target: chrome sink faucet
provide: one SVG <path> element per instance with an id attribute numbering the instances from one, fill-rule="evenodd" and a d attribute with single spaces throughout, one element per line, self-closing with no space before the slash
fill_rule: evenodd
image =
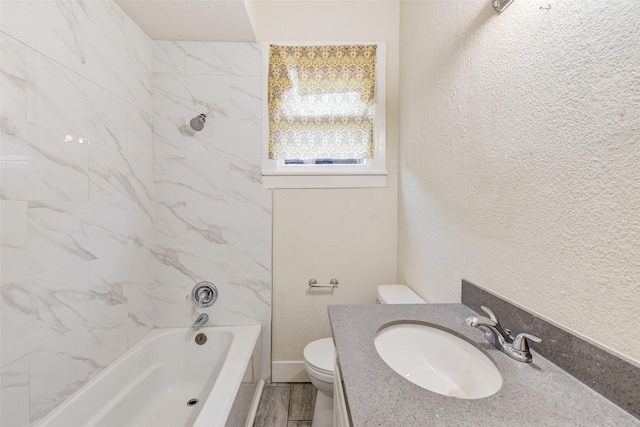
<path id="1" fill-rule="evenodd" d="M 194 323 L 193 327 L 193 331 L 197 331 L 201 329 L 204 324 L 209 320 L 209 316 L 205 313 L 201 313 L 198 317 Z"/>
<path id="2" fill-rule="evenodd" d="M 466 319 L 467 324 L 474 327 L 481 328 L 484 332 L 485 339 L 495 347 L 512 358 L 518 361 L 528 363 L 532 362 L 532 358 L 527 339 L 531 340 L 537 343 L 542 343 L 542 339 L 536 336 L 525 333 L 520 333 L 514 338 L 510 330 L 502 327 L 494 313 L 487 307 L 481 305 L 481 309 L 488 314 L 489 318 L 482 316 L 472 316 Z"/>

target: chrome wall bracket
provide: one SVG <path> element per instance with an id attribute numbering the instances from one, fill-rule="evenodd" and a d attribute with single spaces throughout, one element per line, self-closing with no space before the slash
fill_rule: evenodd
<path id="1" fill-rule="evenodd" d="M 192 291 L 192 299 L 195 305 L 200 308 L 212 306 L 216 301 L 218 297 L 218 292 L 217 288 L 213 283 L 206 281 L 202 281 L 195 285 Z"/>
<path id="2" fill-rule="evenodd" d="M 500 13 L 504 11 L 513 1 L 514 0 L 493 0 L 492 2 L 494 10 L 495 10 Z"/>
<path id="3" fill-rule="evenodd" d="M 308 283 L 309 287 L 314 288 L 337 288 L 338 286 L 338 281 L 335 277 L 331 279 L 329 284 L 318 284 L 316 279 L 315 278 L 311 278 Z"/>

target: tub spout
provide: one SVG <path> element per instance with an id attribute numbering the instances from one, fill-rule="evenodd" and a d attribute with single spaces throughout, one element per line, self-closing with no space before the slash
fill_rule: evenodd
<path id="1" fill-rule="evenodd" d="M 193 327 L 193 331 L 197 331 L 209 320 L 209 316 L 205 313 L 201 313 L 198 317 L 194 323 Z"/>

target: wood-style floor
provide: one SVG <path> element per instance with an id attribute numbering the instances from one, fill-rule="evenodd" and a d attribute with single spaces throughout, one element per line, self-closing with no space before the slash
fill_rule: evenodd
<path id="1" fill-rule="evenodd" d="M 254 427 L 312 427 L 312 421 L 317 389 L 310 383 L 273 383 L 265 386 L 257 412 L 254 424 Z"/>

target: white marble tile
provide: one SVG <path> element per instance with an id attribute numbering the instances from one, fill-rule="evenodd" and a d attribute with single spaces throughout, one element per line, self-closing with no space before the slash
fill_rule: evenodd
<path id="1" fill-rule="evenodd" d="M 2 128 L 0 170 L 2 271 L 0 320 L 2 324 L 2 425 L 29 425 L 49 411 L 153 327 L 153 224 L 152 41 L 129 19 L 115 2 L 71 0 L 49 1 L 23 0 L 2 2 L 0 51 Z M 184 321 L 184 307 L 177 311 Z M 7 373 L 16 376 L 9 383 Z M 35 368 L 29 371 L 29 360 Z"/>
<path id="2" fill-rule="evenodd" d="M 126 77 L 132 70 L 125 49 L 126 36 L 125 31 L 125 15 L 120 8 L 116 6 L 114 2 L 106 1 L 91 1 L 84 4 L 84 8 L 88 18 L 82 23 L 86 40 L 86 62 L 80 74 L 106 90 L 129 102 L 135 102 L 127 86 Z"/>
<path id="3" fill-rule="evenodd" d="M 240 43 L 193 42 L 179 42 L 180 45 L 186 53 L 186 73 L 193 74 L 232 75 L 243 76 L 262 76 L 262 50 L 260 44 Z"/>
<path id="4" fill-rule="evenodd" d="M 218 43 L 179 42 L 154 44 L 154 195 L 156 203 L 156 243 L 163 242 L 154 248 L 155 327 L 190 326 L 199 313 L 206 312 L 211 316 L 210 324 L 262 324 L 268 326 L 270 321 L 271 269 L 271 192 L 262 188 L 260 168 L 261 162 L 261 55 L 258 45 Z M 212 308 L 198 310 L 190 300 L 190 290 L 200 280 L 210 280 L 218 286 L 220 298 Z M 210 105 L 215 105 L 214 114 L 209 114 L 205 128 L 200 132 L 191 131 L 187 123 L 195 114 L 211 112 Z"/>
<path id="5" fill-rule="evenodd" d="M 161 285 L 167 287 L 181 288 L 185 294 L 190 292 L 195 284 L 206 279 L 215 283 L 226 283 L 228 279 L 228 271 L 229 253 L 227 245 L 205 244 L 193 244 L 191 245 L 156 246 L 154 253 L 155 261 L 155 269 L 154 273 L 156 285 Z"/>
<path id="6" fill-rule="evenodd" d="M 228 192 L 228 163 L 209 156 L 204 156 L 198 159 L 191 156 L 185 159 L 155 158 L 154 165 L 154 185 L 155 200 L 164 202 L 181 201 L 218 201 L 226 199 Z"/>
<path id="7" fill-rule="evenodd" d="M 172 246 L 158 246 L 154 250 L 154 327 L 181 327 L 186 326 L 185 319 L 185 311 L 187 304 L 191 304 L 189 297 L 191 290 L 196 283 L 205 279 L 201 277 L 201 273 L 193 268 L 192 255 L 192 249 L 184 245 Z M 218 256 L 222 259 L 226 259 L 226 256 L 220 257 L 221 254 L 217 251 Z"/>
<path id="8" fill-rule="evenodd" d="M 244 163 L 254 166 L 261 166 L 262 156 L 262 135 L 261 120 L 234 119 L 230 119 L 227 132 L 230 134 L 230 138 L 224 140 L 225 144 L 224 149 L 232 155 L 231 162 L 240 166 Z"/>
<path id="9" fill-rule="evenodd" d="M 83 76 L 124 100 L 132 103 L 147 112 L 151 111 L 150 93 L 151 87 L 151 70 L 150 66 L 152 42 L 126 15 L 115 2 L 107 1 L 86 2 L 85 9 L 90 18 L 83 22 L 87 39 L 87 63 L 81 72 Z"/>
<path id="10" fill-rule="evenodd" d="M 184 118 L 185 114 L 172 117 L 167 117 L 158 115 L 154 116 L 153 123 L 153 156 L 161 158 L 186 158 L 186 139 L 190 134 L 186 127 Z"/>
<path id="11" fill-rule="evenodd" d="M 151 69 L 144 66 L 138 66 L 132 68 L 125 76 L 126 87 L 132 89 L 128 89 L 129 98 L 132 98 L 135 104 L 146 112 L 150 113 L 153 111 L 152 94 L 153 89 L 152 78 L 152 73 Z M 144 62 L 146 60 L 137 58 Z"/>
<path id="12" fill-rule="evenodd" d="M 260 120 L 262 115 L 262 77 L 254 77 L 252 76 L 246 77 L 235 76 L 230 78 L 230 89 L 228 114 L 228 118 Z"/>
<path id="13" fill-rule="evenodd" d="M 2 146 L 1 194 L 4 199 L 15 200 L 88 200 L 88 144 L 79 142 L 78 138 L 24 123 L 12 122 L 3 119 L 1 128 Z"/>
<path id="14" fill-rule="evenodd" d="M 87 40 L 84 28 L 87 15 L 80 2 L 66 1 L 40 1 L 24 0 L 22 1 L 7 1 L 2 3 L 2 31 L 72 70 L 80 71 L 86 62 Z"/>
<path id="15" fill-rule="evenodd" d="M 269 246 L 259 245 L 261 246 L 247 246 L 237 247 L 233 246 L 229 248 L 229 284 L 232 286 L 241 286 L 251 290 L 255 294 L 256 298 L 268 306 L 271 304 L 271 250 Z"/>
<path id="16" fill-rule="evenodd" d="M 19 360 L 5 366 L 0 371 L 0 382 L 1 386 L 0 407 L 0 425 L 11 427 L 27 427 L 30 425 L 29 402 L 29 361 L 27 356 Z"/>
<path id="17" fill-rule="evenodd" d="M 131 95 L 135 103 L 147 113 L 152 113 L 152 74 L 153 52 L 153 41 L 127 16 L 125 16 L 125 51 L 128 56 L 128 62 L 131 68 L 125 81 Z"/>
<path id="18" fill-rule="evenodd" d="M 271 213 L 272 197 L 272 193 L 270 189 L 266 189 L 262 187 L 262 174 L 261 166 L 245 164 L 238 164 L 234 163 L 230 165 L 229 180 L 230 199 L 236 201 L 251 204 L 263 208 L 266 212 Z"/>
<path id="19" fill-rule="evenodd" d="M 208 242 L 238 246 L 249 246 L 262 245 L 269 246 L 271 242 L 271 214 L 261 207 L 245 203 L 235 202 L 230 203 L 190 202 L 187 206 L 188 235 L 190 243 L 204 243 Z"/>
<path id="20" fill-rule="evenodd" d="M 150 159 L 127 152 L 95 144 L 91 144 L 89 148 L 89 199 L 93 201 L 150 201 L 153 196 L 153 164 Z"/>
<path id="21" fill-rule="evenodd" d="M 55 130 L 87 140 L 94 144 L 102 144 L 119 148 L 126 148 L 127 132 L 126 102 L 106 91 L 99 86 L 62 67 L 35 51 L 28 51 L 26 57 L 28 85 L 27 86 L 27 122 L 49 129 Z"/>
<path id="22" fill-rule="evenodd" d="M 26 47 L 17 40 L 9 35 L 3 33 L 0 39 L 0 50 L 2 57 L 2 61 L 0 64 L 0 70 L 8 76 L 10 76 L 15 79 L 25 80 L 26 76 L 25 63 L 25 57 Z"/>
<path id="23" fill-rule="evenodd" d="M 225 225 L 229 222 L 232 215 L 230 204 L 226 202 L 221 201 L 219 202 L 191 202 L 187 203 L 185 220 L 187 224 L 186 234 L 188 243 L 193 244 L 204 244 L 229 245 L 228 229 Z"/>
<path id="24" fill-rule="evenodd" d="M 165 117 L 182 117 L 184 126 L 188 126 L 191 118 L 198 114 L 206 114 L 208 118 L 228 116 L 230 89 L 230 78 L 226 76 L 173 74 L 153 73 L 153 104 L 154 114 Z"/>
<path id="25" fill-rule="evenodd" d="M 124 294 L 127 299 L 128 315 L 128 344 L 130 348 L 133 345 L 153 328 L 154 324 L 153 283 L 153 254 L 151 249 L 146 248 L 136 249 L 130 258 L 129 262 L 132 266 L 132 270 L 134 274 L 130 277 L 130 282 L 124 284 Z"/>
<path id="26" fill-rule="evenodd" d="M 90 261 L 126 250 L 132 245 L 129 238 L 127 207 L 124 203 L 90 202 L 29 202 L 28 208 L 29 226 L 29 237 L 28 254 L 30 271 L 34 274 L 55 269 L 81 261 Z"/>
<path id="27" fill-rule="evenodd" d="M 187 326 L 185 318 L 185 309 L 188 297 L 188 293 L 181 287 L 179 288 L 161 285 L 156 283 L 153 288 L 154 320 L 154 328 L 160 328 L 183 327 Z"/>
<path id="28" fill-rule="evenodd" d="M 87 284 L 88 276 L 88 268 L 86 263 L 79 263 L 73 266 L 37 276 L 21 281 L 2 285 L 1 317 L 2 325 L 2 351 L 1 358 L 4 363 L 8 363 L 26 355 L 45 343 L 61 337 L 83 325 L 89 318 L 95 305 L 95 301 L 89 292 Z"/>
<path id="29" fill-rule="evenodd" d="M 128 226 L 129 238 L 134 247 L 141 247 L 152 248 L 154 243 L 153 202 L 127 202 L 128 216 Z"/>
<path id="30" fill-rule="evenodd" d="M 126 325 L 128 321 L 128 299 L 125 294 L 125 289 L 130 290 L 137 285 L 137 281 L 141 276 L 138 265 L 133 262 L 137 250 L 133 249 L 112 256 L 106 257 L 89 262 L 88 288 L 93 298 L 99 301 L 92 314 L 92 319 L 101 318 L 112 318 L 119 324 Z"/>
<path id="31" fill-rule="evenodd" d="M 241 165 L 252 164 L 261 165 L 261 156 L 260 131 L 252 132 L 252 130 L 258 128 L 253 121 L 246 120 L 219 118 L 209 118 L 203 131 L 194 133 L 185 137 L 185 157 L 197 158 L 201 156 L 205 156 L 230 163 Z M 244 135 L 251 135 L 258 139 L 249 139 Z"/>
<path id="32" fill-rule="evenodd" d="M 186 243 L 187 233 L 186 206 L 186 202 L 174 202 L 160 203 L 158 202 L 154 204 L 154 210 L 155 216 L 154 220 L 155 238 L 155 244 L 160 245 L 174 245 Z"/>
<path id="33" fill-rule="evenodd" d="M 203 280 L 211 281 L 219 287 L 225 286 L 228 281 L 228 247 L 224 245 L 209 245 L 185 245 L 156 247 L 155 256 L 155 278 L 156 308 L 155 317 L 156 327 L 167 326 L 173 321 L 181 320 L 183 325 L 188 325 L 193 320 L 187 320 L 187 324 L 185 324 L 185 317 L 194 311 L 194 305 L 189 295 L 194 285 Z M 179 309 L 183 309 L 179 316 L 175 311 Z"/>
<path id="34" fill-rule="evenodd" d="M 2 123 L 3 128 L 6 126 L 11 127 L 13 122 L 21 123 L 25 120 L 26 114 L 26 47 L 16 40 L 9 36 L 2 33 L 0 40 L 0 57 L 3 59 L 0 62 L 0 83 L 2 90 L 0 96 L 1 101 L 0 106 L 2 118 Z"/>
<path id="35" fill-rule="evenodd" d="M 28 260 L 27 254 L 28 248 L 28 219 L 27 214 L 28 210 L 26 201 L 10 201 L 2 200 L 0 203 L 0 240 L 2 255 L 0 258 L 1 278 L 3 284 L 19 280 L 29 275 Z"/>
<path id="36" fill-rule="evenodd" d="M 89 289 L 99 298 L 103 305 L 97 308 L 94 314 L 94 318 L 114 318 L 120 323 L 128 326 L 129 343 L 134 343 L 153 327 L 153 308 L 152 297 L 153 257 L 150 249 L 140 248 L 126 251 L 117 255 L 89 262 Z"/>
<path id="37" fill-rule="evenodd" d="M 94 376 L 127 349 L 127 326 L 122 324 L 111 318 L 101 319 L 93 324 L 75 331 L 56 341 L 42 347 L 30 355 L 30 381 L 31 397 L 30 410 L 32 422 L 37 420 L 54 408 Z"/>
<path id="38" fill-rule="evenodd" d="M 209 317 L 208 325 L 233 325 L 254 324 L 268 322 L 270 315 L 270 306 L 261 301 L 253 290 L 244 286 L 234 286 L 230 284 L 218 285 L 219 296 L 216 302 L 213 306 L 206 308 L 197 308 L 192 304 L 186 304 L 186 322 L 187 326 L 191 326 L 200 313 L 207 313 Z"/>
<path id="39" fill-rule="evenodd" d="M 3 30 L 31 48 L 77 74 L 85 77 L 94 83 L 126 100 L 134 103 L 147 111 L 151 112 L 150 93 L 150 79 L 152 42 L 124 13 L 115 2 L 81 1 L 44 1 L 23 0 L 17 1 L 5 2 L 3 10 Z"/>
<path id="40" fill-rule="evenodd" d="M 207 313 L 210 317 L 210 324 L 215 325 L 251 324 L 259 323 L 268 324 L 271 316 L 270 308 L 271 302 L 271 252 L 270 247 L 246 247 L 238 248 L 228 245 L 228 259 L 226 267 L 223 271 L 227 273 L 226 280 L 212 280 L 218 287 L 219 297 L 214 306 L 207 308 L 197 308 L 192 304 L 186 303 L 187 326 L 197 318 L 198 313 Z M 194 265 L 193 270 L 211 273 L 217 266 L 209 260 L 193 256 L 194 260 L 185 262 L 189 265 Z M 192 250 L 199 245 L 187 247 Z"/>
<path id="41" fill-rule="evenodd" d="M 147 71 L 152 71 L 153 63 L 154 42 L 135 22 L 125 15 L 125 20 L 126 50 L 129 55 L 131 64 L 135 67 L 140 66 L 144 67 Z"/>
<path id="42" fill-rule="evenodd" d="M 153 144 L 152 115 L 137 107 L 129 104 L 127 106 L 127 151 L 146 158 L 151 159 L 153 155 Z"/>
<path id="43" fill-rule="evenodd" d="M 185 52 L 182 42 L 164 41 L 153 41 L 153 64 L 152 69 L 153 73 L 185 73 Z"/>

